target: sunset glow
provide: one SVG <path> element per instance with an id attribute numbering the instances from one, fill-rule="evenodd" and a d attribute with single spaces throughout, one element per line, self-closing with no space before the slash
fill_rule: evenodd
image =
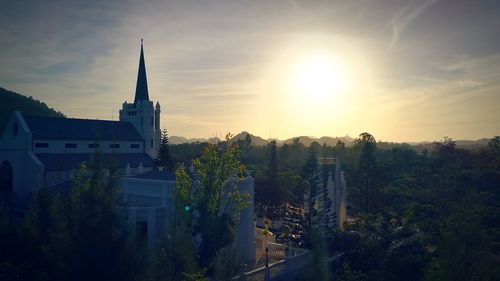
<path id="1" fill-rule="evenodd" d="M 32 3 L 33 15 L 6 13 L 1 17 L 3 42 L 0 62 L 10 67 L 1 69 L 2 87 L 39 99 L 70 117 L 111 119 L 119 116 L 109 108 L 116 108 L 133 93 L 140 39 L 144 38 L 151 97 L 162 104 L 162 125 L 173 135 L 189 137 L 209 137 L 245 131 L 264 137 L 290 138 L 298 135 L 327 136 L 357 135 L 368 130 L 381 139 L 396 141 L 438 140 L 445 135 L 460 139 L 475 139 L 499 134 L 500 74 L 499 38 L 497 4 L 476 5 L 474 1 L 376 1 L 272 1 L 228 2 L 214 1 L 209 5 L 200 5 L 190 1 L 152 1 L 151 5 L 133 2 L 121 5 L 120 9 L 105 9 L 93 1 L 87 6 Z M 12 11 L 19 11 L 17 1 L 11 3 Z"/>

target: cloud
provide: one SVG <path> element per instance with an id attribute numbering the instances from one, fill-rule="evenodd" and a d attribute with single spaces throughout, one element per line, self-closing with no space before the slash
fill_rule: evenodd
<path id="1" fill-rule="evenodd" d="M 404 8 L 393 18 L 391 22 L 392 28 L 392 37 L 391 41 L 389 45 L 390 48 L 394 47 L 405 28 L 424 12 L 440 0 L 427 0 L 422 3 L 419 0 L 420 5 L 416 6 L 408 6 Z"/>
<path id="2" fill-rule="evenodd" d="M 451 83 L 456 87 L 456 88 L 464 90 L 471 90 L 480 88 L 485 84 L 480 82 L 471 80 L 462 80 L 460 81 L 455 81 Z"/>

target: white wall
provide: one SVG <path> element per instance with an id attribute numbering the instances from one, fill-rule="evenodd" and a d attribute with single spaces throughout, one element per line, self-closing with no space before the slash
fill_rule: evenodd
<path id="1" fill-rule="evenodd" d="M 0 164 L 4 161 L 8 161 L 12 167 L 13 171 L 13 191 L 21 198 L 27 196 L 40 188 L 43 183 L 43 174 L 44 168 L 43 164 L 39 162 L 35 155 L 31 152 L 27 151 L 8 151 L 0 150 Z"/>
<path id="2" fill-rule="evenodd" d="M 169 181 L 129 178 L 122 178 L 121 185 L 122 197 L 123 201 L 126 206 L 126 212 L 127 220 L 133 232 L 135 232 L 135 228 L 138 222 L 147 222 L 148 241 L 147 241 L 149 249 L 154 249 L 156 243 L 164 238 L 166 234 L 168 223 L 172 216 L 174 204 L 173 191 L 175 185 L 175 181 Z"/>
<path id="3" fill-rule="evenodd" d="M 128 121 L 132 123 L 139 133 L 144 139 L 145 150 L 144 151 L 153 158 L 156 158 L 156 154 L 159 146 L 159 141 L 158 134 L 155 133 L 155 119 L 153 103 L 152 101 L 138 101 L 137 104 L 133 104 L 123 103 L 122 109 L 120 111 L 120 121 Z M 151 147 L 151 140 L 153 140 L 153 147 Z M 130 115 L 131 111 L 135 114 Z"/>
<path id="4" fill-rule="evenodd" d="M 8 161 L 12 167 L 13 171 L 13 190 L 17 195 L 19 197 L 25 197 L 32 193 L 42 186 L 44 166 L 31 151 L 31 137 L 32 135 L 20 113 L 16 111 L 12 115 L 6 126 L 1 139 L 0 140 L 0 164 L 4 161 Z M 14 126 L 17 125 L 17 134 L 15 133 Z"/>
<path id="5" fill-rule="evenodd" d="M 251 176 L 247 176 L 238 182 L 238 189 L 240 193 L 249 195 L 248 201 L 248 205 L 241 212 L 239 225 L 237 226 L 235 238 L 235 245 L 239 252 L 242 256 L 246 262 L 251 262 L 255 261 L 256 255 L 256 249 L 254 233 L 254 180 Z"/>
<path id="6" fill-rule="evenodd" d="M 94 144 L 95 142 L 91 140 L 54 140 L 34 139 L 32 143 L 32 150 L 36 153 L 93 153 L 95 150 L 95 148 L 89 148 L 89 144 Z M 120 153 L 144 153 L 144 141 L 98 141 L 99 149 L 100 153 L 109 153 L 113 152 Z M 48 148 L 37 148 L 35 143 L 48 143 Z M 76 143 L 78 147 L 74 148 L 65 148 L 65 143 Z M 118 148 L 110 148 L 110 144 L 118 144 L 121 146 Z M 140 148 L 131 148 L 131 144 L 138 144 Z"/>

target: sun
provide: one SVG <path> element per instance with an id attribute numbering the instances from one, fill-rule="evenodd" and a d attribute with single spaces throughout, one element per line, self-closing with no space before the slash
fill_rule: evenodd
<path id="1" fill-rule="evenodd" d="M 342 61 L 342 60 L 332 55 L 322 54 L 313 54 L 305 56 L 298 61 L 294 68 L 293 83 L 302 96 L 303 95 L 307 96 L 310 98 L 322 98 L 334 95 L 345 88 L 348 81 L 348 68 Z"/>

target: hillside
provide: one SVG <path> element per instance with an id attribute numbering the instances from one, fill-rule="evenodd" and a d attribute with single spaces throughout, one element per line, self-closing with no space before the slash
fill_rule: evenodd
<path id="1" fill-rule="evenodd" d="M 245 131 L 243 131 L 236 135 L 231 139 L 236 140 L 244 140 L 248 134 L 249 136 L 250 134 L 251 143 L 252 145 L 259 146 L 264 146 L 268 144 L 268 141 L 258 136 L 253 135 Z"/>
<path id="2" fill-rule="evenodd" d="M 267 145 L 270 141 L 275 140 L 278 145 L 287 144 L 293 143 L 294 139 L 298 138 L 300 143 L 304 144 L 305 146 L 309 146 L 313 142 L 317 142 L 322 145 L 325 143 L 331 146 L 335 146 L 339 140 L 343 142 L 348 146 L 352 146 L 354 139 L 348 136 L 342 137 L 330 137 L 324 136 L 320 138 L 311 137 L 307 136 L 303 136 L 291 138 L 285 140 L 273 139 L 265 139 L 261 137 L 252 134 L 246 131 L 243 131 L 233 136 L 232 140 L 240 140 L 245 139 L 247 134 L 249 134 L 251 139 L 251 144 L 257 146 L 263 146 Z M 196 142 L 213 142 L 213 139 L 195 138 L 191 139 L 179 136 L 170 136 L 169 140 L 171 144 L 193 143 Z"/>
<path id="3" fill-rule="evenodd" d="M 31 96 L 29 97 L 10 91 L 0 87 L 0 134 L 2 133 L 5 125 L 8 121 L 12 113 L 16 110 L 20 111 L 23 115 L 36 116 L 59 117 L 65 117 L 64 114 L 49 107 L 44 103 L 32 98 Z"/>

